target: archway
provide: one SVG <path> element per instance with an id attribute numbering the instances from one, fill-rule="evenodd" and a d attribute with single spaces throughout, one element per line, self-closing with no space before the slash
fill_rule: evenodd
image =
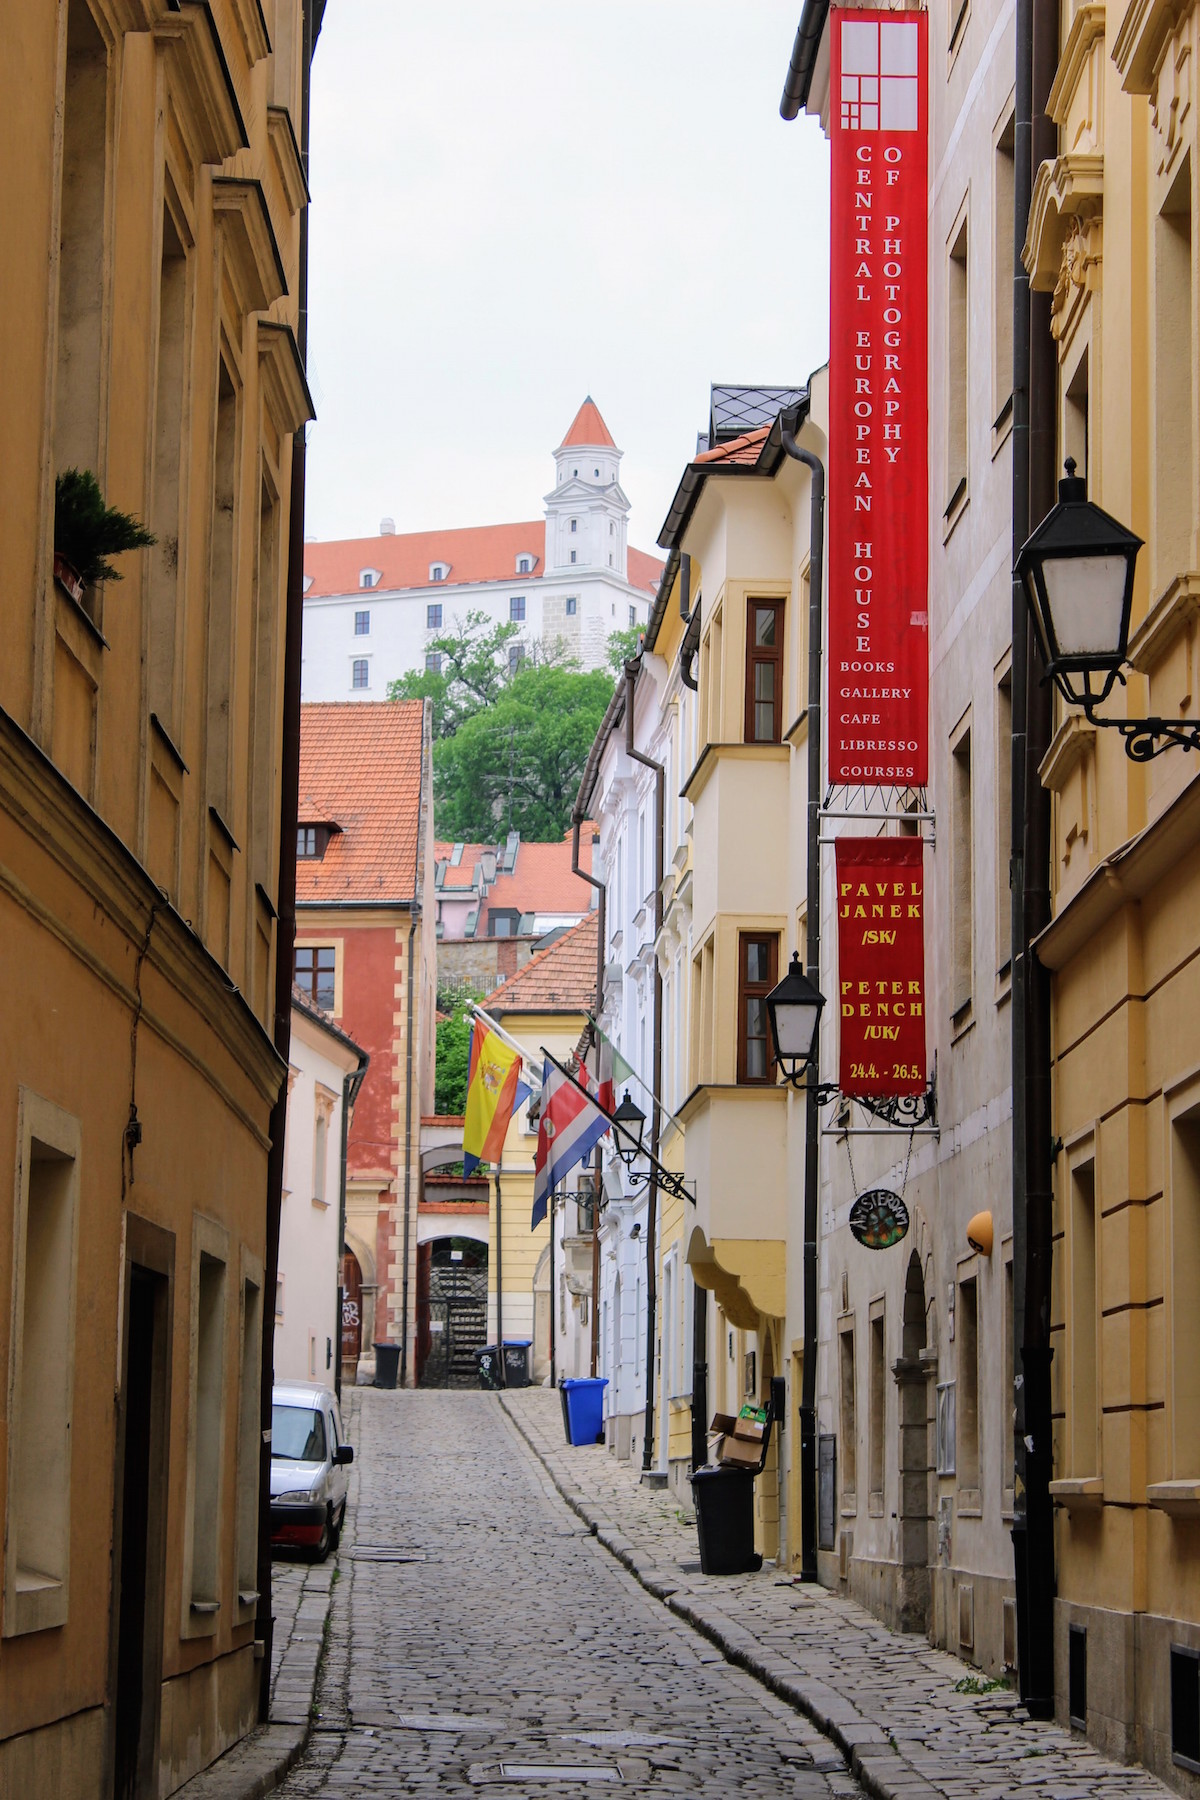
<path id="1" fill-rule="evenodd" d="M 459 1235 L 435 1238 L 418 1244 L 416 1315 L 415 1373 L 417 1386 L 443 1388 L 476 1386 L 478 1378 L 477 1352 L 486 1344 L 487 1331 L 488 1245 L 475 1237 Z"/>
<path id="2" fill-rule="evenodd" d="M 929 1568 L 930 1478 L 928 1395 L 928 1366 L 922 1355 L 927 1341 L 925 1284 L 920 1260 L 915 1250 L 910 1255 L 905 1283 L 902 1324 L 902 1352 L 893 1369 L 898 1388 L 899 1410 L 899 1469 L 900 1627 L 902 1631 L 926 1632 L 929 1624 L 930 1586 Z"/>

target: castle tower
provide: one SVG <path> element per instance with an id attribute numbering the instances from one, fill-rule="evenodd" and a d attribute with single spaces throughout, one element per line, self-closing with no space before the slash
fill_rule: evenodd
<path id="1" fill-rule="evenodd" d="M 592 571 L 610 569 L 623 580 L 627 574 L 627 525 L 630 506 L 618 480 L 622 456 L 590 394 L 579 409 L 560 447 L 555 452 L 556 484 L 546 498 L 546 572 L 557 576 L 573 567 Z"/>

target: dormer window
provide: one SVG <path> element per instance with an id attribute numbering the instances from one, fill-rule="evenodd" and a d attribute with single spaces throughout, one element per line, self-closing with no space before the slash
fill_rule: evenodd
<path id="1" fill-rule="evenodd" d="M 534 557 L 527 553 L 522 553 L 516 557 L 516 573 L 521 574 L 532 574 L 534 566 Z"/>
<path id="2" fill-rule="evenodd" d="M 365 569 L 360 571 L 359 578 L 359 585 L 361 589 L 373 589 L 379 582 L 379 572 L 372 569 Z"/>
<path id="3" fill-rule="evenodd" d="M 434 562 L 429 565 L 429 579 L 431 583 L 445 581 L 449 573 L 449 565 L 441 562 Z"/>
<path id="4" fill-rule="evenodd" d="M 300 824 L 297 833 L 297 856 L 299 860 L 321 860 L 325 853 L 333 829 L 327 824 Z"/>

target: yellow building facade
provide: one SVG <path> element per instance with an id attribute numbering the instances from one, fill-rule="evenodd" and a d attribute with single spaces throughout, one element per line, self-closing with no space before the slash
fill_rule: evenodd
<path id="1" fill-rule="evenodd" d="M 1200 932 L 1200 759 L 1174 747 L 1144 766 L 1127 758 L 1121 739 L 1057 703 L 1056 729 L 1040 773 L 1053 798 L 1053 920 L 1035 948 L 1052 975 L 1055 1224 L 1053 1308 L 1057 1597 L 1055 1680 L 1057 1710 L 1111 1752 L 1139 1759 L 1183 1792 L 1197 1792 L 1200 1752 L 1195 1726 L 1200 1640 L 1200 1020 L 1196 963 Z M 1059 457 L 1075 456 L 1092 499 L 1144 538 L 1134 596 L 1129 681 L 1100 709 L 1109 716 L 1195 718 L 1200 684 L 1196 597 L 1200 589 L 1200 366 L 1195 188 L 1200 159 L 1195 90 L 1200 8 L 1136 0 L 1124 10 L 1083 3 L 1064 12 L 1057 74 L 1048 100 L 1059 152 L 1037 171 L 1025 260 L 1035 287 L 1052 294 L 1051 329 L 1057 357 Z"/>
<path id="2" fill-rule="evenodd" d="M 0 139 L 11 209 L 1 274 L 0 536 L 5 647 L 0 676 L 0 904 L 8 980 L 0 1078 L 0 1159 L 7 1169 L 0 1234 L 0 1498 L 6 1546 L 0 1614 L 0 1791 L 73 1795 L 168 1794 L 250 1727 L 257 1715 L 260 1651 L 256 1646 L 261 1361 L 270 1115 L 286 1071 L 272 1043 L 286 585 L 293 434 L 311 412 L 295 338 L 305 183 L 297 142 L 305 49 L 301 0 L 173 6 L 165 0 L 55 0 L 5 8 L 0 39 L 7 84 Z M 158 542 L 119 559 L 123 580 L 75 590 L 55 573 L 55 479 L 72 467 L 94 474 L 107 504 L 144 519 Z"/>

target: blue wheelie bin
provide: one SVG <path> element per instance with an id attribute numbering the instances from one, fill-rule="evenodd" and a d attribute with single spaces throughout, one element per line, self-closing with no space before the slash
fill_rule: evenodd
<path id="1" fill-rule="evenodd" d="M 604 1442 L 603 1393 L 608 1383 L 606 1378 L 566 1378 L 561 1383 L 568 1442 L 574 1446 L 593 1445 Z"/>

